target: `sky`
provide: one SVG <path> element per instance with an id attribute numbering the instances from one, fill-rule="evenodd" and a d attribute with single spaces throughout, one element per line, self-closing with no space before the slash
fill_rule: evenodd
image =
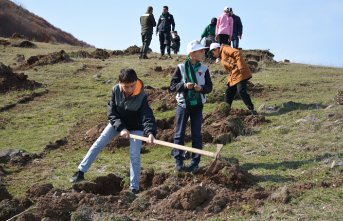
<path id="1" fill-rule="evenodd" d="M 156 22 L 161 14 L 163 5 L 169 6 L 169 11 L 174 17 L 177 31 L 181 38 L 180 54 L 186 54 L 186 44 L 193 40 L 200 40 L 201 33 L 210 22 L 212 17 L 217 17 L 223 13 L 224 6 L 232 7 L 235 14 L 241 17 L 243 25 L 243 35 L 239 45 L 244 49 L 267 49 L 275 55 L 274 60 L 279 61 L 287 59 L 295 63 L 302 63 L 328 66 L 343 67 L 343 30 L 342 26 L 343 18 L 343 0 L 287 0 L 283 1 L 273 0 L 260 0 L 256 1 L 246 0 L 217 0 L 213 1 L 177 0 L 168 1 L 154 0 L 150 1 L 110 0 L 13 0 L 17 4 L 43 18 L 55 26 L 71 34 L 75 37 L 96 47 L 111 50 L 122 50 L 134 45 L 141 46 L 140 26 L 139 17 L 145 13 L 148 6 L 153 6 Z M 151 45 L 152 51 L 159 52 L 159 39 L 154 33 Z"/>

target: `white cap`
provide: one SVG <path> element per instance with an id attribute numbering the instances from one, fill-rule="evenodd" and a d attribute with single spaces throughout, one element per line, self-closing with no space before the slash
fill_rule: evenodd
<path id="1" fill-rule="evenodd" d="M 213 49 L 220 48 L 220 44 L 218 43 L 211 43 L 209 51 L 212 51 Z"/>
<path id="2" fill-rule="evenodd" d="M 224 11 L 231 11 L 231 8 L 227 6 L 225 6 L 224 9 Z"/>
<path id="3" fill-rule="evenodd" d="M 187 46 L 187 54 L 190 54 L 192 52 L 208 48 L 208 47 L 203 46 L 198 40 L 194 40 L 190 42 L 189 42 Z"/>

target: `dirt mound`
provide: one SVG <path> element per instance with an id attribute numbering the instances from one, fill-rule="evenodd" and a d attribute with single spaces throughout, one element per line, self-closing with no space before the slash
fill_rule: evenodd
<path id="1" fill-rule="evenodd" d="M 21 200 L 17 199 L 5 199 L 0 202 L 0 220 L 6 220 L 11 218 L 17 214 L 23 211 L 32 205 L 32 203 L 30 200 L 26 199 Z"/>
<path id="2" fill-rule="evenodd" d="M 29 48 L 37 48 L 37 46 L 33 43 L 29 41 L 25 40 L 26 41 L 23 41 L 18 44 L 11 45 L 14 47 Z"/>
<path id="3" fill-rule="evenodd" d="M 274 54 L 273 54 L 268 50 L 244 50 L 243 53 L 243 55 L 245 59 L 248 66 L 252 73 L 255 73 L 261 70 L 261 66 L 260 63 L 268 61 L 266 62 L 274 61 L 273 58 L 274 58 Z"/>
<path id="4" fill-rule="evenodd" d="M 118 56 L 126 54 L 123 52 L 125 51 L 120 50 L 115 50 L 111 52 L 111 56 Z"/>
<path id="5" fill-rule="evenodd" d="M 12 69 L 8 66 L 7 66 L 2 63 L 0 63 L 0 93 L 4 93 L 13 90 L 31 89 L 32 90 L 34 89 L 42 86 L 41 84 L 37 82 L 32 80 L 27 80 L 28 76 L 23 73 L 13 73 Z"/>
<path id="6" fill-rule="evenodd" d="M 91 58 L 93 57 L 89 52 L 82 50 L 78 50 L 80 51 L 72 52 L 69 53 L 70 57 L 77 58 Z"/>
<path id="7" fill-rule="evenodd" d="M 159 111 L 165 111 L 173 109 L 177 106 L 176 105 L 175 93 L 170 92 L 169 89 L 170 88 L 154 88 L 150 86 L 145 86 L 144 90 L 145 92 L 148 96 L 148 100 L 151 105 L 154 101 L 155 106 L 157 104 L 156 110 Z"/>
<path id="8" fill-rule="evenodd" d="M 46 195 L 52 188 L 53 190 L 53 185 L 49 183 L 50 184 L 34 184 L 30 189 L 26 191 L 26 196 L 31 199 L 37 198 L 41 196 Z"/>
<path id="9" fill-rule="evenodd" d="M 110 57 L 110 55 L 106 50 L 97 48 L 96 50 L 91 53 L 92 56 L 97 59 L 106 59 Z"/>
<path id="10" fill-rule="evenodd" d="M 42 158 L 42 154 L 30 153 L 28 153 L 22 150 L 16 149 L 9 149 L 7 150 L 2 150 L 0 153 L 0 163 L 9 163 L 12 165 L 24 166 L 31 162 L 33 159 Z"/>
<path id="11" fill-rule="evenodd" d="M 77 183 L 73 185 L 73 189 L 77 191 L 78 192 L 84 191 L 90 193 L 104 195 L 115 195 L 120 192 L 123 188 L 121 184 L 123 180 L 123 178 L 119 177 L 114 174 L 108 174 L 110 175 L 97 177 L 93 182 L 89 182 L 85 181 L 86 182 Z"/>
<path id="12" fill-rule="evenodd" d="M 12 195 L 10 194 L 6 188 L 2 183 L 0 179 L 0 201 L 7 199 L 10 199 L 8 200 L 12 199 Z"/>
<path id="13" fill-rule="evenodd" d="M 341 91 L 338 91 L 338 93 L 335 97 L 335 101 L 338 103 L 336 104 L 343 105 L 343 90 L 339 90 Z"/>
<path id="14" fill-rule="evenodd" d="M 31 56 L 26 62 L 26 66 L 30 67 L 48 65 L 52 64 L 61 63 L 70 62 L 71 60 L 68 54 L 63 50 L 61 50 L 61 51 L 48 54 L 49 55 L 43 55 Z"/>
<path id="15" fill-rule="evenodd" d="M 162 72 L 163 76 L 172 76 L 172 75 L 175 71 L 175 67 L 171 67 L 171 66 L 168 67 L 163 69 L 161 66 L 156 66 L 151 69 L 151 70 L 155 72 Z"/>
<path id="16" fill-rule="evenodd" d="M 140 52 L 140 47 L 139 47 L 135 45 L 134 45 L 132 46 L 131 46 L 124 50 L 124 53 L 127 55 L 132 55 L 139 54 Z"/>
<path id="17" fill-rule="evenodd" d="M 105 211 L 115 217 L 125 217 L 125 220 L 146 220 L 150 219 L 167 220 L 194 220 L 212 216 L 219 213 L 224 212 L 230 208 L 241 210 L 243 205 L 248 205 L 253 209 L 259 206 L 262 200 L 267 199 L 270 194 L 256 185 L 255 177 L 242 169 L 239 165 L 237 160 L 222 159 L 216 161 L 213 167 L 203 167 L 197 174 L 183 173 L 177 174 L 155 173 L 153 169 L 143 170 L 141 174 L 140 194 L 135 195 L 128 191 L 123 189 L 122 184 L 123 178 L 110 174 L 106 176 L 97 177 L 93 182 L 86 181 L 73 185 L 73 190 L 62 190 L 53 188 L 51 184 L 36 184 L 29 189 L 25 199 L 21 201 L 3 200 L 0 205 L 7 209 L 2 217 L 8 218 L 22 211 L 30 206 L 30 199 L 34 199 L 36 209 L 30 211 L 29 216 L 35 218 L 57 220 L 69 220 L 73 217 L 89 217 L 85 220 L 91 220 Z"/>
<path id="18" fill-rule="evenodd" d="M 0 45 L 6 46 L 12 44 L 10 42 L 6 40 L 0 39 Z"/>

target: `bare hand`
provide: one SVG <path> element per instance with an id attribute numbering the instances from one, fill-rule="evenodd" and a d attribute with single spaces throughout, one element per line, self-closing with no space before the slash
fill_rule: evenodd
<path id="1" fill-rule="evenodd" d="M 151 144 L 154 143 L 155 138 L 153 134 L 151 134 L 148 136 L 148 140 L 146 142 Z"/>
<path id="2" fill-rule="evenodd" d="M 190 82 L 186 83 L 186 88 L 189 89 L 193 89 L 194 85 L 194 83 L 188 83 Z"/>
<path id="3" fill-rule="evenodd" d="M 194 86 L 194 90 L 197 92 L 198 92 L 202 91 L 202 87 L 199 85 L 195 84 Z"/>
<path id="4" fill-rule="evenodd" d="M 130 132 L 126 129 L 124 129 L 120 132 L 120 136 L 124 138 L 129 139 L 130 135 Z"/>

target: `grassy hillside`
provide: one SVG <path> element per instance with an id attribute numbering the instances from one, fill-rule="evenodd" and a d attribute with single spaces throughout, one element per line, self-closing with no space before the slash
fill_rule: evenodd
<path id="1" fill-rule="evenodd" d="M 12 37 L 14 33 L 18 36 L 21 35 L 28 39 L 33 40 L 44 42 L 56 42 L 80 46 L 88 46 L 88 44 L 77 39 L 70 34 L 65 32 L 60 29 L 55 27 L 48 22 L 42 18 L 19 6 L 9 0 L 0 0 L 0 37 Z"/>
<path id="2" fill-rule="evenodd" d="M 269 62 L 260 62 L 261 71 L 254 74 L 251 83 L 262 85 L 264 89 L 262 95 L 251 97 L 257 109 L 262 106 L 276 107 L 277 111 L 257 110 L 271 122 L 254 126 L 249 134 L 239 136 L 223 147 L 221 157 L 236 157 L 243 168 L 258 178 L 258 185 L 272 192 L 286 186 L 290 200 L 284 203 L 267 200 L 253 209 L 248 205 L 242 205 L 240 209 L 230 208 L 221 213 L 201 218 L 212 220 L 341 220 L 343 216 L 342 164 L 343 160 L 343 106 L 336 103 L 334 99 L 339 90 L 343 90 L 343 69 L 302 64 L 289 64 Z M 151 54 L 149 60 L 138 60 L 137 55 L 121 56 L 112 56 L 107 59 L 81 58 L 71 57 L 71 62 L 25 68 L 20 68 L 20 62 L 14 61 L 18 54 L 22 54 L 27 59 L 35 55 L 43 55 L 62 50 L 68 53 L 84 50 L 92 53 L 95 48 L 81 48 L 60 44 L 34 43 L 39 47 L 26 49 L 0 45 L 0 61 L 6 65 L 10 65 L 16 73 L 24 72 L 29 79 L 44 84 L 43 88 L 33 90 L 11 91 L 0 96 L 0 107 L 15 103 L 23 97 L 35 92 L 48 91 L 42 95 L 0 113 L 0 151 L 10 149 L 20 149 L 32 153 L 41 153 L 47 145 L 65 137 L 69 142 L 58 149 L 46 152 L 44 157 L 37 158 L 25 166 L 20 166 L 7 163 L 0 164 L 5 172 L 1 178 L 9 192 L 15 197 L 23 197 L 28 189 L 35 183 L 52 183 L 56 188 L 69 189 L 71 185 L 68 180 L 89 148 L 89 144 L 84 139 L 86 131 L 98 124 L 106 121 L 106 105 L 121 68 L 133 67 L 145 84 L 157 88 L 169 86 L 170 74 L 153 71 L 157 66 L 161 66 L 163 70 L 175 68 L 178 63 L 182 62 L 182 57 L 159 61 L 158 54 Z M 101 153 L 86 175 L 87 180 L 113 172 L 127 179 L 129 167 L 128 147 L 112 150 L 106 150 Z M 156 171 L 173 174 L 174 161 L 170 156 L 170 148 L 156 146 L 147 146 L 148 153 L 142 155 L 142 169 L 152 168 Z M 212 79 L 217 93 L 222 94 L 226 76 L 214 74 Z M 155 111 L 155 116 L 160 120 L 174 115 L 174 110 L 162 111 Z M 204 113 L 211 113 L 219 104 L 210 100 L 211 94 Z M 234 100 L 233 109 L 245 108 L 241 100 Z M 211 71 L 222 70 L 220 64 L 208 64 Z M 202 157 L 201 166 L 209 165 L 213 159 Z M 213 145 L 206 145 L 205 150 L 213 151 Z M 159 101 L 154 101 L 151 105 L 155 110 Z"/>

